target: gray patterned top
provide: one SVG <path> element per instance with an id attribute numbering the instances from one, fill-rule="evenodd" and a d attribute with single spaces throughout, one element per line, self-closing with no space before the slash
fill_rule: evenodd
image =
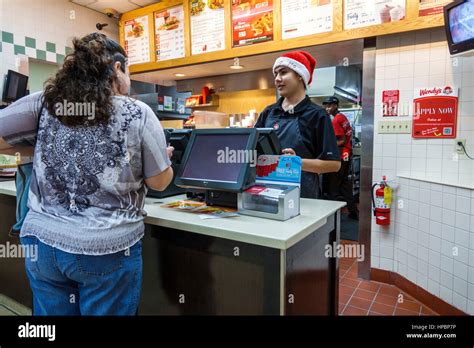
<path id="1" fill-rule="evenodd" d="M 143 179 L 159 174 L 170 166 L 164 133 L 159 121 L 153 111 L 145 103 L 122 96 L 112 97 L 115 111 L 107 125 L 91 125 L 87 123 L 78 127 L 66 127 L 43 108 L 38 131 L 37 126 L 37 116 L 40 105 L 41 94 L 35 93 L 20 100 L 0 112 L 0 136 L 11 144 L 31 143 L 37 130 L 34 164 L 28 203 L 30 210 L 22 227 L 21 236 L 34 235 L 44 243 L 70 253 L 96 255 L 113 253 L 130 247 L 144 236 L 144 200 L 147 190 Z"/>

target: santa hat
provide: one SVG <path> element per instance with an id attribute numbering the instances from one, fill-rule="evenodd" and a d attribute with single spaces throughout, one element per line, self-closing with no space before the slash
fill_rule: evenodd
<path id="1" fill-rule="evenodd" d="M 313 72 L 316 67 L 316 59 L 314 58 L 308 53 L 304 51 L 292 51 L 294 52 L 287 53 L 278 58 L 275 62 L 273 68 L 273 72 L 275 75 L 275 70 L 279 67 L 283 66 L 288 68 L 292 70 L 302 77 L 306 88 L 311 83 L 312 79 Z"/>

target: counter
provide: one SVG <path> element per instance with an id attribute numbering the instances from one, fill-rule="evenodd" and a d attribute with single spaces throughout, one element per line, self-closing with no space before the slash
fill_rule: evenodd
<path id="1" fill-rule="evenodd" d="M 471 180 L 466 182 L 453 180 L 445 180 L 441 179 L 433 178 L 426 176 L 411 175 L 397 174 L 397 177 L 402 178 L 415 180 L 420 181 L 437 184 L 456 187 L 474 190 L 474 178 Z"/>
<path id="2" fill-rule="evenodd" d="M 246 216 L 201 220 L 198 215 L 160 207 L 162 204 L 178 200 L 185 196 L 175 196 L 162 199 L 146 198 L 145 209 L 148 213 L 143 248 L 143 263 L 144 271 L 142 295 L 139 314 L 230 314 L 234 315 L 283 314 L 310 314 L 337 315 L 338 273 L 338 259 L 325 257 L 326 246 L 339 241 L 339 211 L 346 203 L 305 199 L 301 199 L 301 215 L 284 222 Z M 0 269 L 1 292 L 26 305 L 32 306 L 28 295 L 21 295 L 27 283 L 22 260 L 4 260 L 13 266 Z M 6 237 L 8 228 L 14 221 L 15 187 L 12 181 L 0 182 L 0 213 L 1 243 L 15 243 L 16 239 Z M 18 286 L 20 272 L 22 286 Z"/>

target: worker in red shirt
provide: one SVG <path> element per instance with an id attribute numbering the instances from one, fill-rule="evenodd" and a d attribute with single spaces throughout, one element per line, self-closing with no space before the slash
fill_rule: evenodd
<path id="1" fill-rule="evenodd" d="M 323 105 L 330 116 L 331 116 L 333 128 L 335 133 L 339 150 L 341 157 L 341 167 L 339 171 L 335 173 L 330 173 L 326 174 L 326 184 L 328 199 L 333 200 L 338 200 L 342 196 L 347 205 L 349 212 L 349 217 L 358 221 L 358 210 L 354 200 L 352 183 L 349 179 L 349 173 L 352 154 L 352 128 L 349 121 L 345 115 L 339 112 L 339 100 L 335 97 L 329 97 L 324 100 Z"/>

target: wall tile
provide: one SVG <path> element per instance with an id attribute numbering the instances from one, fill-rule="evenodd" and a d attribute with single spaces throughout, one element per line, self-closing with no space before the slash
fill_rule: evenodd
<path id="1" fill-rule="evenodd" d="M 445 270 L 440 270 L 440 284 L 449 289 L 452 289 L 453 287 L 453 283 L 454 279 L 452 273 L 444 271 Z"/>
<path id="2" fill-rule="evenodd" d="M 447 257 L 452 258 L 453 258 L 453 251 L 454 243 L 444 240 L 443 240 L 441 244 L 441 254 Z"/>
<path id="3" fill-rule="evenodd" d="M 468 265 L 469 263 L 469 250 L 467 245 L 463 245 L 455 244 L 453 252 L 453 259 L 466 264 Z"/>
<path id="4" fill-rule="evenodd" d="M 470 216 L 467 214 L 460 213 L 456 213 L 456 227 L 459 228 L 469 231 L 470 227 Z"/>
<path id="5" fill-rule="evenodd" d="M 454 267 L 453 274 L 458 277 L 462 279 L 467 279 L 468 275 L 468 265 L 457 260 L 454 260 Z M 442 257 L 442 265 L 443 263 L 443 255 Z"/>
<path id="6" fill-rule="evenodd" d="M 438 297 L 439 297 L 439 283 L 431 279 L 428 279 L 428 292 L 429 292 L 434 295 Z"/>
<path id="7" fill-rule="evenodd" d="M 442 223 L 450 226 L 454 226 L 455 224 L 455 211 L 446 209 L 443 209 L 442 216 Z"/>
<path id="8" fill-rule="evenodd" d="M 439 283 L 440 281 L 440 275 L 441 270 L 437 267 L 434 266 L 430 264 L 428 266 L 428 275 L 429 279 L 431 279 Z"/>
<path id="9" fill-rule="evenodd" d="M 441 285 L 440 286 L 440 298 L 449 303 L 453 303 L 452 302 L 453 297 L 452 290 L 445 287 Z"/>
<path id="10" fill-rule="evenodd" d="M 467 281 L 458 277 L 454 277 L 453 282 L 453 290 L 460 295 L 467 298 L 468 294 L 468 285 Z"/>
<path id="11" fill-rule="evenodd" d="M 441 253 L 433 250 L 429 250 L 429 264 L 435 267 L 440 268 L 441 266 Z"/>
<path id="12" fill-rule="evenodd" d="M 461 196 L 457 196 L 456 199 L 456 211 L 462 213 L 466 214 L 470 214 L 471 206 L 470 208 L 471 202 L 470 197 Z"/>
<path id="13" fill-rule="evenodd" d="M 467 298 L 458 294 L 459 293 L 453 292 L 453 305 L 458 308 L 462 310 L 462 311 L 466 311 L 467 309 Z"/>
<path id="14" fill-rule="evenodd" d="M 430 208 L 430 219 L 437 222 L 442 222 L 442 210 L 440 207 L 432 206 Z"/>
<path id="15" fill-rule="evenodd" d="M 418 255 L 417 255 L 419 259 L 420 260 L 424 261 L 426 264 L 427 265 L 429 261 L 429 249 L 426 247 L 419 245 L 418 248 Z M 420 272 L 420 269 L 419 270 Z"/>
<path id="16" fill-rule="evenodd" d="M 434 251 L 440 252 L 441 250 L 441 239 L 438 237 L 431 235 L 430 234 L 430 239 L 429 248 Z"/>
<path id="17" fill-rule="evenodd" d="M 456 200 L 456 196 L 453 194 L 447 193 L 443 193 L 443 208 L 453 210 L 455 210 Z"/>
<path id="18" fill-rule="evenodd" d="M 441 270 L 451 273 L 453 272 L 454 262 L 452 258 L 453 257 L 449 257 L 442 255 L 441 256 Z"/>
<path id="19" fill-rule="evenodd" d="M 443 224 L 442 227 L 442 231 L 441 235 L 442 239 L 452 242 L 456 241 L 455 240 L 455 228 L 452 226 L 448 226 L 450 225 Z"/>

